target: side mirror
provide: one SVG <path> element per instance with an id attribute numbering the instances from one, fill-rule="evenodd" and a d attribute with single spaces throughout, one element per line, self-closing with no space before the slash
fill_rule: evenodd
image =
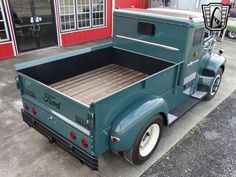
<path id="1" fill-rule="evenodd" d="M 224 52 L 224 50 L 222 49 L 219 50 L 219 55 L 222 55 Z"/>

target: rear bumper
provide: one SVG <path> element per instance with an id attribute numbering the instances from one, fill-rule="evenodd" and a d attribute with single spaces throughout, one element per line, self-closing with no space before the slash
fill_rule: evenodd
<path id="1" fill-rule="evenodd" d="M 23 121 L 27 123 L 28 125 L 36 130 L 43 135 L 48 138 L 50 143 L 55 143 L 68 152 L 76 158 L 80 160 L 81 162 L 85 164 L 89 167 L 94 170 L 98 170 L 98 157 L 90 155 L 85 152 L 78 147 L 71 143 L 67 140 L 40 122 L 36 120 L 30 115 L 22 110 L 22 113 Z"/>

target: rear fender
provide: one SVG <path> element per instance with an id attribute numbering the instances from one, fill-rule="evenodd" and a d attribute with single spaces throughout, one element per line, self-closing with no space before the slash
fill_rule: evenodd
<path id="1" fill-rule="evenodd" d="M 144 98 L 139 99 L 136 103 L 132 105 L 127 109 L 117 116 L 116 120 L 117 120 L 112 126 L 111 133 L 110 135 L 118 138 L 121 140 L 118 142 L 114 142 L 110 141 L 110 148 L 114 151 L 119 152 L 127 150 L 131 148 L 138 134 L 147 121 L 148 121 L 154 116 L 159 113 L 160 113 L 166 117 L 167 117 L 168 112 L 168 108 L 167 104 L 164 99 L 159 97 L 153 96 L 149 96 Z"/>

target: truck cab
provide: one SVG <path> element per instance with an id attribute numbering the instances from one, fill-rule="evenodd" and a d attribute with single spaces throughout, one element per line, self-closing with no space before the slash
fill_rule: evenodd
<path id="1" fill-rule="evenodd" d="M 181 91 L 188 95 L 192 95 L 200 89 L 202 91 L 209 91 L 211 84 L 212 78 L 207 83 L 205 76 L 214 77 L 219 67 L 221 67 L 223 73 L 224 72 L 225 60 L 221 54 L 214 54 L 212 50 L 213 50 L 215 40 L 212 34 L 205 28 L 203 18 L 201 13 L 183 10 L 179 10 L 158 8 L 151 8 L 146 10 L 140 9 L 123 9 L 114 12 L 114 30 L 113 43 L 115 47 L 144 54 L 149 56 L 156 57 L 161 60 L 177 64 L 180 64 L 178 80 L 178 86 L 182 87 Z M 211 62 L 216 63 L 217 66 L 211 66 Z"/>
<path id="2" fill-rule="evenodd" d="M 16 65 L 18 84 L 24 107 L 22 111 L 23 120 L 33 128 L 48 138 L 50 143 L 56 143 L 93 169 L 98 170 L 98 157 L 109 150 L 122 154 L 127 161 L 134 164 L 141 164 L 147 160 L 155 150 L 159 142 L 164 126 L 170 126 L 195 105 L 203 99 L 209 100 L 213 98 L 219 87 L 225 67 L 226 60 L 221 50 L 218 55 L 213 53 L 214 37 L 205 30 L 202 14 L 189 11 L 156 8 L 148 9 L 140 9 L 133 8 L 114 10 L 113 36 L 112 42 L 55 56 Z"/>

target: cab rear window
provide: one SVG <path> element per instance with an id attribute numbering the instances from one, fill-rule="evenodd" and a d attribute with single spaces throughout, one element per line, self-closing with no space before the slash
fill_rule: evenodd
<path id="1" fill-rule="evenodd" d="M 138 33 L 143 35 L 154 36 L 155 34 L 156 28 L 154 24 L 145 22 L 139 22 L 138 25 Z"/>

